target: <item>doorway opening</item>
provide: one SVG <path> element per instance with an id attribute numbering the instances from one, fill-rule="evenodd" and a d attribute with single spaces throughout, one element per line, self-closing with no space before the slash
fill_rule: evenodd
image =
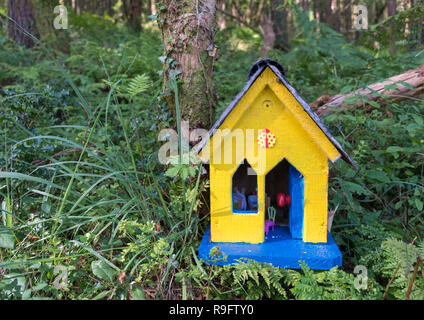
<path id="1" fill-rule="evenodd" d="M 271 227 L 273 231 L 277 226 L 281 232 L 281 228 L 294 239 L 303 239 L 303 223 L 304 201 L 304 177 L 300 172 L 285 159 L 282 159 L 274 168 L 269 171 L 265 177 L 265 233 L 269 232 Z"/>
<path id="2" fill-rule="evenodd" d="M 268 220 L 268 208 L 271 207 L 275 208 L 276 212 L 275 217 L 275 225 L 288 226 L 289 222 L 289 208 L 287 205 L 281 206 L 281 200 L 279 204 L 278 198 L 279 194 L 289 195 L 289 165 L 288 161 L 284 159 L 277 164 L 272 170 L 268 172 L 265 178 L 265 215 Z"/>

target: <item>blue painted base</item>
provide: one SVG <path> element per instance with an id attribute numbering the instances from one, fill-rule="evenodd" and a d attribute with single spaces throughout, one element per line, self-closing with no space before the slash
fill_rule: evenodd
<path id="1" fill-rule="evenodd" d="M 237 263 L 236 259 L 245 258 L 261 262 L 271 263 L 275 267 L 294 269 L 300 269 L 300 261 L 305 261 L 309 268 L 319 270 L 328 270 L 335 266 L 342 266 L 342 255 L 337 245 L 328 232 L 328 243 L 306 243 L 301 240 L 292 239 L 289 228 L 284 226 L 275 226 L 274 230 L 270 230 L 263 243 L 257 244 L 241 243 L 219 242 L 210 242 L 210 226 L 206 231 L 199 248 L 198 253 L 200 259 L 204 259 L 204 263 L 209 264 L 214 263 L 209 255 L 211 247 L 219 246 L 221 252 L 227 254 L 227 261 L 222 260 L 215 263 L 217 265 L 227 265 Z"/>

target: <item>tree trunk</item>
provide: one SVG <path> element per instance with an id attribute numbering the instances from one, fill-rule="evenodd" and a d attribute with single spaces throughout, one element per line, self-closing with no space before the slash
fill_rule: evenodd
<path id="1" fill-rule="evenodd" d="M 332 26 L 332 0 L 323 0 L 323 2 L 321 5 L 322 8 L 323 6 L 323 21 L 331 26 Z"/>
<path id="2" fill-rule="evenodd" d="M 189 121 L 191 128 L 209 128 L 213 122 L 216 99 L 213 78 L 213 65 L 216 54 L 215 39 L 216 17 L 216 0 L 163 0 L 162 4 L 167 9 L 159 11 L 159 25 L 162 35 L 162 40 L 165 46 L 165 56 L 178 62 L 177 67 L 170 63 L 164 65 L 164 85 L 168 83 L 172 69 L 177 69 L 182 72 L 180 76 L 179 103 L 183 120 Z M 167 100 L 170 109 L 174 110 L 175 102 L 171 92 Z"/>
<path id="3" fill-rule="evenodd" d="M 260 55 L 261 58 L 265 58 L 267 55 L 269 50 L 273 49 L 276 39 L 276 35 L 274 31 L 273 25 L 273 21 L 271 17 L 271 13 L 270 12 L 262 15 L 261 28 L 260 28 L 263 38 L 263 45 L 261 50 Z"/>
<path id="4" fill-rule="evenodd" d="M 218 24 L 219 30 L 224 30 L 226 27 L 226 18 L 222 12 L 225 12 L 226 10 L 226 2 L 222 1 L 218 4 L 220 12 L 222 13 L 219 15 L 218 16 Z"/>
<path id="5" fill-rule="evenodd" d="M 56 38 L 56 33 L 58 33 L 54 27 L 53 22 L 57 15 L 54 11 L 54 7 L 58 5 L 58 0 L 32 0 L 34 9 L 33 8 L 37 28 L 41 39 L 48 35 L 52 36 Z M 60 32 L 64 30 L 60 30 Z"/>
<path id="6" fill-rule="evenodd" d="M 107 13 L 109 16 L 113 16 L 112 1 L 113 0 L 108 0 L 107 3 L 106 8 L 107 6 Z"/>
<path id="7" fill-rule="evenodd" d="M 36 23 L 36 26 L 40 40 L 49 39 L 49 45 L 66 53 L 69 53 L 70 38 L 68 30 L 62 29 L 56 29 L 54 26 L 54 20 L 58 17 L 58 13 L 54 13 L 54 8 L 59 4 L 57 0 L 32 0 L 33 6 L 33 11 Z M 67 8 L 71 11 L 71 6 Z M 57 22 L 63 22 L 62 20 Z"/>
<path id="8" fill-rule="evenodd" d="M 275 43 L 274 47 L 281 50 L 288 51 L 289 44 L 288 33 L 288 28 L 287 13 L 286 8 L 278 8 L 278 6 L 284 3 L 279 0 L 271 0 L 271 17 L 273 25 L 273 31 L 275 34 Z"/>
<path id="9" fill-rule="evenodd" d="M 147 6 L 146 10 L 147 16 L 153 15 L 152 14 L 152 0 L 148 0 L 147 2 Z"/>
<path id="10" fill-rule="evenodd" d="M 330 16 L 330 26 L 335 30 L 338 32 L 341 32 L 341 10 L 340 1 L 342 0 L 332 0 Z"/>
<path id="11" fill-rule="evenodd" d="M 304 12 L 305 10 L 305 12 L 309 10 L 309 0 L 302 0 L 301 2 L 301 6 L 303 10 Z"/>
<path id="12" fill-rule="evenodd" d="M 345 31 L 348 36 L 349 34 L 352 29 L 352 15 L 351 0 L 344 0 L 344 13 Z"/>
<path id="13" fill-rule="evenodd" d="M 422 21 L 421 24 L 421 41 L 420 39 L 421 44 L 424 44 L 424 21 Z"/>
<path id="14" fill-rule="evenodd" d="M 81 13 L 81 7 L 80 0 L 73 0 L 73 7 L 77 15 L 80 15 Z"/>
<path id="15" fill-rule="evenodd" d="M 142 10 L 141 1 L 139 0 L 124 0 L 123 3 L 126 14 L 126 19 L 128 24 L 133 30 L 137 32 L 141 31 L 141 14 Z"/>
<path id="16" fill-rule="evenodd" d="M 313 8 L 314 16 L 317 22 L 322 22 L 321 19 L 322 19 L 321 14 L 321 5 L 320 0 L 313 0 Z"/>
<path id="17" fill-rule="evenodd" d="M 424 65 L 423 65 L 415 69 L 409 70 L 403 73 L 390 78 L 382 82 L 369 85 L 366 89 L 359 89 L 352 93 L 344 94 L 340 94 L 333 96 L 323 96 L 312 103 L 310 105 L 321 118 L 331 113 L 335 109 L 353 108 L 363 106 L 364 102 L 359 99 L 348 104 L 343 101 L 347 98 L 352 98 L 357 95 L 366 97 L 368 101 L 375 101 L 380 104 L 384 104 L 390 101 L 398 101 L 421 95 L 424 93 Z M 384 86 L 393 85 L 394 83 L 397 87 L 397 89 L 391 89 L 387 90 Z M 403 82 L 407 83 L 409 87 L 405 86 L 398 82 Z M 375 91 L 380 95 L 374 95 Z"/>
<path id="18" fill-rule="evenodd" d="M 17 26 L 14 22 L 10 21 L 8 23 L 7 32 L 8 36 L 14 39 L 18 43 L 28 48 L 33 47 L 35 43 L 32 38 L 26 35 L 21 31 L 21 27 L 31 34 L 37 38 L 39 38 L 39 33 L 37 28 L 33 10 L 33 5 L 31 0 L 8 0 L 8 16 L 16 22 L 20 26 Z"/>

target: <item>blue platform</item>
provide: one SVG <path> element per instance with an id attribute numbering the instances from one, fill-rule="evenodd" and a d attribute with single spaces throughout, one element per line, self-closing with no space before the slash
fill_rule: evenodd
<path id="1" fill-rule="evenodd" d="M 300 269 L 300 264 L 302 260 L 307 264 L 309 268 L 319 270 L 328 270 L 336 266 L 342 266 L 342 255 L 337 245 L 328 232 L 328 243 L 306 243 L 301 240 L 292 239 L 289 228 L 284 226 L 275 226 L 274 230 L 270 230 L 263 243 L 257 244 L 241 243 L 219 242 L 210 242 L 210 225 L 203 238 L 198 251 L 199 258 L 204 259 L 204 263 L 212 265 L 213 261 L 209 255 L 211 248 L 218 246 L 221 252 L 227 254 L 227 261 L 222 260 L 215 262 L 216 265 L 223 265 L 236 264 L 238 259 L 245 258 L 261 262 L 271 263 L 275 267 L 294 269 Z"/>

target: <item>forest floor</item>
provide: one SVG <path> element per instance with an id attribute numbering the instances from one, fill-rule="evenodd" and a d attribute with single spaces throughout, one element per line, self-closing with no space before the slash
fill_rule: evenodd
<path id="1" fill-rule="evenodd" d="M 242 261 L 236 266 L 206 266 L 198 260 L 196 252 L 209 221 L 207 196 L 208 182 L 197 166 L 162 165 L 158 162 L 159 130 L 173 126 L 172 113 L 161 98 L 161 44 L 159 32 L 153 27 L 144 28 L 141 33 L 135 34 L 104 19 L 89 15 L 83 19 L 72 18 L 71 42 L 65 44 L 67 53 L 57 49 L 61 44 L 46 42 L 46 46 L 24 50 L 0 32 L 0 128 L 1 132 L 0 163 L 0 299 L 361 299 L 416 299 L 424 299 L 423 263 L 418 264 L 424 252 L 424 116 L 424 97 L 382 105 L 374 101 L 366 110 L 359 108 L 329 115 L 322 120 L 359 166 L 359 172 L 340 161 L 331 166 L 329 185 L 329 208 L 336 211 L 331 233 L 343 254 L 343 266 L 329 271 L 314 271 L 305 266 L 300 270 L 286 270 L 251 261 Z M 355 45 L 347 42 L 341 35 L 324 28 L 318 31 L 306 27 L 293 41 L 293 49 L 288 53 L 273 49 L 269 54 L 286 68 L 288 79 L 309 103 L 325 94 L 347 93 L 424 64 L 424 48 L 401 46 L 395 50 Z M 259 40 L 243 28 L 233 28 L 217 34 L 220 57 L 215 66 L 216 89 L 219 99 L 218 115 L 244 86 L 249 68 L 256 59 L 261 45 Z"/>

